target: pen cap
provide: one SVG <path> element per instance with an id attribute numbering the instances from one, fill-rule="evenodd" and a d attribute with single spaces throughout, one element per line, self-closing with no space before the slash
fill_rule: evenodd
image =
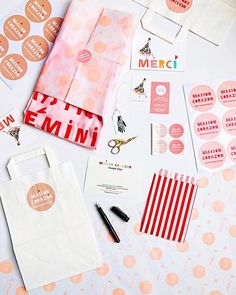
<path id="1" fill-rule="evenodd" d="M 112 213 L 113 212 L 123 220 L 126 222 L 128 222 L 130 218 L 126 215 L 127 214 L 123 212 L 119 207 L 113 206 L 111 209 Z"/>

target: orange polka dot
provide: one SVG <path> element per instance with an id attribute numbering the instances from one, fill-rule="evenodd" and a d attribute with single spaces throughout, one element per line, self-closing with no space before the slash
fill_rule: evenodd
<path id="1" fill-rule="evenodd" d="M 87 77 L 89 81 L 94 82 L 98 81 L 100 78 L 100 73 L 95 69 L 91 69 L 93 70 L 89 70 L 87 74 Z"/>
<path id="2" fill-rule="evenodd" d="M 135 257 L 131 255 L 128 255 L 123 258 L 123 262 L 125 266 L 125 267 L 130 268 L 134 267 L 135 263 L 136 263 L 135 258 Z"/>
<path id="3" fill-rule="evenodd" d="M 225 180 L 229 181 L 233 179 L 235 174 L 234 170 L 230 169 L 225 169 L 225 171 L 224 169 L 222 173 L 224 180 Z"/>
<path id="4" fill-rule="evenodd" d="M 99 21 L 99 24 L 103 26 L 107 26 L 111 24 L 112 21 L 110 17 L 106 16 L 102 16 Z"/>
<path id="5" fill-rule="evenodd" d="M 224 202 L 220 200 L 216 200 L 218 201 L 215 201 L 212 205 L 213 210 L 217 213 L 220 213 L 224 211 Z"/>
<path id="6" fill-rule="evenodd" d="M 106 263 L 102 263 L 104 264 L 100 267 L 96 269 L 96 271 L 99 275 L 104 276 L 108 274 L 109 272 L 109 267 Z"/>
<path id="7" fill-rule="evenodd" d="M 44 291 L 50 292 L 54 290 L 56 288 L 56 284 L 55 283 L 52 283 L 48 284 L 44 286 L 43 287 Z"/>
<path id="8" fill-rule="evenodd" d="M 78 284 L 81 282 L 83 277 L 82 274 L 78 274 L 70 277 L 70 281 L 73 283 Z"/>
<path id="9" fill-rule="evenodd" d="M 193 208 L 191 215 L 191 219 L 194 220 L 196 220 L 198 218 L 199 214 L 199 212 L 197 208 Z"/>
<path id="10" fill-rule="evenodd" d="M 132 36 L 133 34 L 133 27 L 131 26 L 125 26 L 123 29 L 124 34 L 128 37 Z"/>
<path id="11" fill-rule="evenodd" d="M 10 273 L 10 271 L 11 273 L 13 269 L 13 265 L 11 261 L 4 261 L 0 263 L 0 272 L 6 274 Z"/>
<path id="12" fill-rule="evenodd" d="M 203 242 L 207 245 L 210 245 L 214 243 L 215 239 L 215 237 L 213 233 L 211 232 L 208 232 L 204 233 L 204 234 L 202 238 Z"/>
<path id="13" fill-rule="evenodd" d="M 106 49 L 106 44 L 102 42 L 96 42 L 93 46 L 94 51 L 97 53 L 103 53 Z"/>
<path id="14" fill-rule="evenodd" d="M 64 54 L 65 56 L 70 58 L 70 57 L 74 56 L 74 52 L 72 48 L 70 46 L 66 46 L 64 49 Z"/>
<path id="15" fill-rule="evenodd" d="M 236 237 L 236 225 L 232 225 L 229 229 L 229 232 L 232 237 Z"/>
<path id="16" fill-rule="evenodd" d="M 150 281 L 142 281 L 139 286 L 139 288 L 141 292 L 141 293 L 146 294 L 150 294 L 150 293 L 152 290 L 152 285 Z"/>
<path id="17" fill-rule="evenodd" d="M 177 274 L 175 273 L 169 273 L 168 275 L 167 273 L 166 279 L 166 283 L 171 286 L 176 286 L 174 285 L 178 284 L 179 280 L 179 278 Z"/>
<path id="18" fill-rule="evenodd" d="M 84 109 L 92 111 L 95 107 L 95 103 L 94 99 L 90 98 L 87 98 L 83 103 L 83 105 Z"/>
<path id="19" fill-rule="evenodd" d="M 136 223 L 134 226 L 134 231 L 137 235 L 141 235 L 144 233 L 140 232 L 140 226 L 141 224 L 140 223 Z"/>
<path id="20" fill-rule="evenodd" d="M 223 295 L 220 291 L 216 290 L 212 291 L 211 291 L 209 295 Z"/>
<path id="21" fill-rule="evenodd" d="M 205 268 L 203 266 L 199 265 L 198 265 L 194 267 L 192 271 L 194 276 L 197 278 L 201 278 L 204 277 L 205 273 Z"/>
<path id="22" fill-rule="evenodd" d="M 178 251 L 183 253 L 187 251 L 189 247 L 188 242 L 186 241 L 183 243 L 178 243 L 177 242 L 176 247 Z"/>
<path id="23" fill-rule="evenodd" d="M 70 83 L 71 80 L 69 76 L 65 75 L 61 75 L 63 76 L 58 77 L 57 82 L 58 80 L 58 83 L 62 86 L 64 86 Z"/>
<path id="24" fill-rule="evenodd" d="M 81 23 L 77 20 L 79 19 L 70 19 L 70 27 L 72 30 L 76 30 L 76 31 L 80 29 L 81 27 Z"/>
<path id="25" fill-rule="evenodd" d="M 157 260 L 161 259 L 162 255 L 162 252 L 160 248 L 153 248 L 150 252 L 150 256 L 153 260 Z"/>
<path id="26" fill-rule="evenodd" d="M 201 188 L 206 188 L 207 187 L 209 182 L 207 177 L 204 177 L 197 180 L 197 185 Z"/>
<path id="27" fill-rule="evenodd" d="M 115 295 L 126 295 L 125 291 L 124 290 L 120 288 L 115 288 L 117 289 L 114 289 L 112 294 Z"/>
<path id="28" fill-rule="evenodd" d="M 224 257 L 220 259 L 219 264 L 219 265 L 222 270 L 229 271 L 227 270 L 231 269 L 232 265 L 232 263 L 231 259 L 227 257 Z"/>
<path id="29" fill-rule="evenodd" d="M 17 288 L 16 291 L 16 295 L 28 295 L 28 293 L 25 288 L 26 287 L 21 286 Z"/>

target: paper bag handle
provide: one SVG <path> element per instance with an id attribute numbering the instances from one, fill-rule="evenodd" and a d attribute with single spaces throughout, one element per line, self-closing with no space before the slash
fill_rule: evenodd
<path id="1" fill-rule="evenodd" d="M 12 179 L 17 179 L 18 173 L 17 174 L 16 164 L 18 164 L 25 161 L 36 158 L 40 156 L 45 155 L 47 159 L 50 168 L 51 167 L 56 164 L 55 163 L 54 158 L 51 152 L 51 151 L 48 150 L 48 148 L 42 148 L 21 154 L 17 156 L 12 157 L 8 163 L 7 166 L 8 171 L 11 178 Z"/>

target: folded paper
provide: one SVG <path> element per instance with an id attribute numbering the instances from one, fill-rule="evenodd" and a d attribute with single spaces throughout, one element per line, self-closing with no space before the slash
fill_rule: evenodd
<path id="1" fill-rule="evenodd" d="M 178 242 L 184 242 L 187 231 L 190 218 L 197 190 L 197 185 L 195 179 L 191 177 L 161 169 L 159 172 L 154 174 L 145 207 L 141 223 L 140 230 L 141 232 Z"/>
<path id="2" fill-rule="evenodd" d="M 88 215 L 73 167 L 70 163 L 57 164 L 51 151 L 47 149 L 39 149 L 12 158 L 8 164 L 8 170 L 11 177 L 10 181 L 1 184 L 0 189 L 1 198 L 10 232 L 13 248 L 16 258 L 26 289 L 29 290 L 99 267 L 101 264 L 101 258 L 91 226 Z M 30 174 L 20 176 L 17 171 L 17 165 L 45 154 L 49 164 L 49 168 L 37 171 Z"/>
<path id="3" fill-rule="evenodd" d="M 134 30 L 134 18 L 131 14 L 121 11 L 113 10 L 102 7 L 93 1 L 82 1 L 74 0 L 71 5 L 66 16 L 53 49 L 45 64 L 35 88 L 35 92 L 56 99 L 74 106 L 96 115 L 104 117 L 107 111 L 111 109 L 114 103 L 114 95 L 121 70 L 128 55 Z M 63 120 L 59 114 L 53 113 L 54 120 Z M 25 110 L 26 116 L 28 111 L 32 111 L 31 106 L 31 102 Z M 81 116 L 79 124 L 88 126 Z M 88 147 L 88 143 L 79 143 Z M 73 129 L 77 127 L 73 121 Z"/>
<path id="4" fill-rule="evenodd" d="M 165 0 L 152 0 L 148 1 L 144 0 L 134 0 L 137 2 L 147 7 L 148 9 L 141 21 L 144 29 L 172 43 L 177 39 L 183 37 L 186 33 L 187 29 L 207 40 L 217 45 L 222 45 L 236 18 L 236 5 L 234 0 Z"/>

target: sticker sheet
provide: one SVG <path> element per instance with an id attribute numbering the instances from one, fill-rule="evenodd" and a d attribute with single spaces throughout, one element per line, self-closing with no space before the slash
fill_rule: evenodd
<path id="1" fill-rule="evenodd" d="M 14 153 L 19 153 L 23 147 L 27 146 L 29 143 L 33 141 L 34 137 L 30 127 L 26 126 L 26 125 L 21 123 L 22 120 L 19 112 L 17 109 L 13 109 L 8 113 L 1 117 L 0 118 L 0 145 L 5 148 L 1 149 L 1 153 L 0 158 L 8 157 Z"/>
<path id="2" fill-rule="evenodd" d="M 9 88 L 13 88 L 15 86 L 30 73 L 40 68 L 40 66 L 46 58 L 54 42 L 62 24 L 65 11 L 64 5 L 56 5 L 56 0 L 28 0 L 30 1 L 25 1 L 7 16 L 0 21 L 0 77 Z"/>
<path id="3" fill-rule="evenodd" d="M 170 120 L 166 120 L 168 121 L 161 121 L 164 123 L 152 123 L 151 126 L 151 138 L 152 140 L 151 145 L 152 149 L 151 151 L 152 155 L 157 155 L 168 154 L 173 156 L 178 155 L 182 155 L 184 152 L 184 124 L 182 123 L 173 122 L 171 125 Z"/>
<path id="4" fill-rule="evenodd" d="M 185 96 L 187 105 L 190 127 L 191 128 L 197 166 L 199 172 L 209 171 L 213 171 L 221 169 L 236 163 L 236 77 L 228 77 L 228 78 L 184 85 Z"/>
<path id="5" fill-rule="evenodd" d="M 175 72 L 184 71 L 185 67 L 185 47 L 184 43 L 180 42 L 172 45 L 161 39 L 141 29 L 136 33 L 133 44 L 132 51 L 131 69 L 136 70 L 142 70 L 165 71 L 171 71 Z"/>

